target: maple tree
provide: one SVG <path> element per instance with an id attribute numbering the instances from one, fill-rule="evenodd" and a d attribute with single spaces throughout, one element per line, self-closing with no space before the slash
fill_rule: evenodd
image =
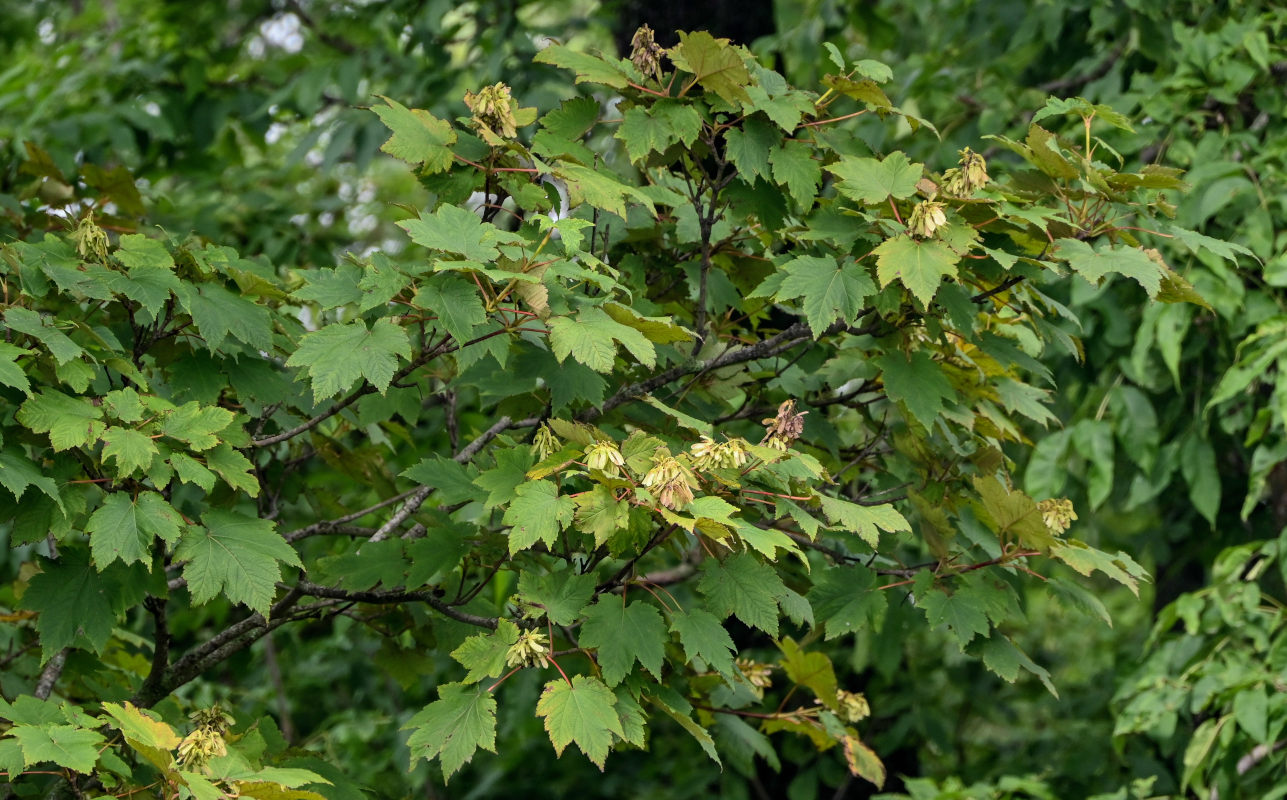
<path id="1" fill-rule="evenodd" d="M 232 736 L 222 713 L 200 708 L 186 737 L 176 731 L 197 682 L 280 628 L 358 618 L 350 632 L 439 656 L 435 696 L 405 722 L 412 761 L 436 760 L 447 779 L 498 743 L 498 717 L 515 682 L 538 680 L 539 698 L 518 711 L 541 719 L 557 755 L 572 746 L 602 770 L 614 750 L 648 746 L 652 726 L 671 719 L 716 763 L 746 749 L 775 764 L 779 742 L 795 736 L 877 786 L 886 780 L 879 754 L 862 741 L 872 699 L 838 681 L 826 641 L 917 627 L 945 630 L 961 652 L 1011 682 L 1025 671 L 1052 688 L 1047 671 L 1009 636 L 1023 618 L 1019 590 L 1041 589 L 1096 618 L 1104 606 L 1058 565 L 1136 586 L 1144 572 L 1127 553 L 1102 551 L 1076 538 L 1072 505 L 1058 497 L 1031 498 L 1010 477 L 1030 423 L 1051 422 L 1049 347 L 1080 355 L 1071 312 L 1046 291 L 1061 282 L 1132 280 L 1140 302 L 1205 303 L 1148 240 L 1173 235 L 1225 258 L 1229 248 L 1171 223 L 1162 191 L 1182 188 L 1176 169 L 1116 170 L 1103 162 L 1110 130 L 1130 131 L 1127 118 L 1089 101 L 1052 99 L 1038 110 L 1024 140 L 994 139 L 1016 157 L 1006 167 L 965 148 L 956 162 L 928 165 L 869 144 L 853 130 L 934 129 L 887 98 L 888 67 L 831 53 L 833 70 L 818 93 L 795 88 L 728 41 L 696 31 L 665 52 L 641 35 L 630 59 L 611 59 L 552 44 L 536 60 L 571 71 L 584 93 L 538 115 L 497 84 L 466 97 L 471 115 L 454 123 L 384 97 L 372 109 L 391 134 L 383 150 L 408 164 L 433 200 L 399 222 L 410 246 L 300 270 L 199 237 L 145 230 L 129 213 L 134 184 L 81 180 L 30 145 L 26 173 L 74 189 L 58 205 L 26 197 L 17 238 L 1 250 L 5 294 L 0 380 L 13 411 L 4 415 L 0 479 L 12 544 L 44 544 L 12 589 L 37 689 L 0 708 L 12 725 L 0 744 L 0 765 L 11 777 L 55 765 L 67 780 L 163 786 L 194 796 L 318 797 L 334 779 L 293 763 L 266 719 Z M 83 653 L 109 667 L 61 675 Z"/>

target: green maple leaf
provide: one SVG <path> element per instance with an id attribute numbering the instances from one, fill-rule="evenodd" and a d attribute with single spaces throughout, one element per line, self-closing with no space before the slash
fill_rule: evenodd
<path id="1" fill-rule="evenodd" d="M 89 445 L 100 437 L 105 428 L 101 421 L 102 410 L 91 403 L 87 398 L 71 397 L 50 389 L 28 397 L 17 413 L 17 421 L 35 433 L 47 433 L 55 451 Z"/>
<path id="2" fill-rule="evenodd" d="M 34 486 L 52 500 L 62 510 L 63 504 L 55 481 L 47 475 L 19 449 L 8 449 L 0 452 L 0 486 L 4 486 L 16 499 L 20 501 L 27 487 Z"/>
<path id="3" fill-rule="evenodd" d="M 358 312 L 364 312 L 373 308 L 385 306 L 411 283 L 411 277 L 393 264 L 384 253 L 377 252 L 371 256 L 370 261 L 362 268 L 362 276 L 358 283 L 358 287 L 362 294 L 358 307 Z"/>
<path id="4" fill-rule="evenodd" d="M 107 427 L 102 436 L 104 443 L 103 458 L 115 458 L 117 475 L 120 479 L 127 477 L 137 469 L 146 472 L 158 452 L 156 445 L 150 437 L 136 430 L 117 427 Z"/>
<path id="5" fill-rule="evenodd" d="M 30 395 L 30 383 L 22 367 L 16 363 L 19 357 L 31 354 L 33 351 L 0 341 L 0 384 L 6 385 L 19 390 L 26 395 Z"/>
<path id="6" fill-rule="evenodd" d="M 287 360 L 287 366 L 307 367 L 316 401 L 344 392 L 360 379 L 366 379 L 382 393 L 386 390 L 397 368 L 398 356 L 411 357 L 411 346 L 406 331 L 387 319 L 381 318 L 369 329 L 361 321 L 345 324 L 333 324 L 303 336 L 295 353 Z"/>
<path id="7" fill-rule="evenodd" d="M 947 626 L 956 638 L 962 652 L 976 634 L 986 638 L 990 628 L 986 614 L 976 598 L 958 593 L 950 594 L 941 589 L 928 586 L 934 578 L 929 572 L 922 572 L 917 581 L 918 588 L 925 584 L 925 589 L 917 594 L 917 604 L 923 610 L 930 625 L 937 627 Z"/>
<path id="8" fill-rule="evenodd" d="M 809 327 L 816 337 L 837 319 L 852 320 L 862 310 L 862 300 L 875 293 L 876 288 L 867 272 L 849 258 L 841 265 L 833 258 L 814 256 L 798 256 L 782 266 L 785 277 L 776 293 L 778 300 L 803 298 L 802 304 Z"/>
<path id="9" fill-rule="evenodd" d="M 822 495 L 819 498 L 824 513 L 833 524 L 837 524 L 861 537 L 873 549 L 877 548 L 879 541 L 879 531 L 891 532 L 910 531 L 910 525 L 904 517 L 890 505 L 866 506 Z"/>
<path id="10" fill-rule="evenodd" d="M 1044 552 L 1057 543 L 1056 538 L 1045 523 L 1042 514 L 1035 501 L 1024 492 L 1008 489 L 996 477 L 975 477 L 973 484 L 981 499 L 980 517 L 998 536 L 1016 539 L 1024 545 Z"/>
<path id="11" fill-rule="evenodd" d="M 504 515 L 503 522 L 512 526 L 509 535 L 509 548 L 511 555 L 530 547 L 539 541 L 553 546 L 561 529 L 571 523 L 575 509 L 574 498 L 559 495 L 557 486 L 550 481 L 538 480 L 520 484 Z"/>
<path id="12" fill-rule="evenodd" d="M 806 652 L 791 637 L 784 637 L 779 645 L 784 655 L 781 663 L 787 678 L 796 684 L 809 688 L 823 704 L 834 711 L 837 707 L 836 695 L 838 686 L 831 660 L 822 652 Z"/>
<path id="13" fill-rule="evenodd" d="M 118 248 L 113 254 L 116 259 L 127 268 L 154 267 L 173 270 L 176 264 L 163 242 L 148 237 L 142 234 L 124 234 L 119 237 Z"/>
<path id="14" fill-rule="evenodd" d="M 41 727 L 27 726 L 17 726 L 11 732 L 21 745 L 26 766 L 40 762 L 52 762 L 62 767 L 84 774 L 90 774 L 98 760 L 98 752 L 105 739 L 98 732 L 69 725 L 50 725 Z"/>
<path id="15" fill-rule="evenodd" d="M 580 637 L 581 646 L 597 648 L 597 659 L 607 685 L 616 685 L 628 674 L 636 660 L 656 677 L 660 678 L 666 635 L 665 625 L 659 612 L 652 606 L 642 602 L 634 602 L 624 606 L 619 598 L 611 597 L 597 602 L 586 610 Z"/>
<path id="16" fill-rule="evenodd" d="M 432 250 L 437 250 L 460 255 L 470 261 L 493 262 L 499 257 L 498 244 L 518 241 L 517 237 L 486 222 L 470 210 L 455 205 L 443 204 L 431 215 L 396 223 L 403 228 L 414 242 Z"/>
<path id="17" fill-rule="evenodd" d="M 439 686 L 439 698 L 416 714 L 403 728 L 414 730 L 407 742 L 413 769 L 417 760 L 439 758 L 446 780 L 470 760 L 478 748 L 496 753 L 496 699 L 481 686 L 466 686 L 462 684 L 445 684 Z"/>
<path id="18" fill-rule="evenodd" d="M 251 472 L 253 464 L 242 454 L 225 442 L 205 454 L 206 466 L 217 474 L 230 486 L 246 493 L 253 497 L 257 497 L 260 490 L 259 482 Z"/>
<path id="19" fill-rule="evenodd" d="M 826 168 L 840 180 L 836 188 L 843 195 L 866 205 L 873 205 L 884 202 L 891 197 L 901 199 L 912 196 L 916 191 L 917 184 L 923 175 L 924 165 L 909 161 L 903 152 L 893 152 L 883 160 L 846 156 L 842 156 L 838 162 Z"/>
<path id="20" fill-rule="evenodd" d="M 676 67 L 693 75 L 692 83 L 700 84 L 703 88 L 716 94 L 731 103 L 748 98 L 744 87 L 750 82 L 750 77 L 742 57 L 726 38 L 717 39 L 705 31 L 690 33 L 679 31 L 680 43 L 667 52 Z"/>
<path id="21" fill-rule="evenodd" d="M 532 450 L 526 446 L 495 450 L 496 467 L 481 473 L 474 479 L 473 484 L 489 492 L 483 507 L 489 509 L 509 502 L 514 495 L 518 486 L 527 480 L 526 472 L 532 465 Z"/>
<path id="22" fill-rule="evenodd" d="M 256 350 L 263 351 L 273 351 L 272 322 L 269 310 L 210 282 L 195 288 L 188 284 L 182 284 L 178 293 L 182 306 L 191 316 L 195 325 L 211 351 L 218 350 L 229 335 Z"/>
<path id="23" fill-rule="evenodd" d="M 696 658 L 700 658 L 713 669 L 726 676 L 731 676 L 735 667 L 734 656 L 736 649 L 730 635 L 717 618 L 701 608 L 691 608 L 685 613 L 676 613 L 671 616 L 671 630 L 678 634 L 685 653 L 690 662 Z"/>
<path id="24" fill-rule="evenodd" d="M 575 517 L 578 529 L 591 534 L 594 538 L 596 547 L 601 546 L 617 532 L 626 528 L 628 524 L 629 503 L 625 500 L 618 500 L 612 490 L 601 484 L 596 484 L 592 490 L 582 493 L 574 498 L 576 505 Z"/>
<path id="25" fill-rule="evenodd" d="M 786 589 L 776 571 L 764 564 L 748 553 L 735 553 L 722 562 L 709 558 L 702 566 L 703 575 L 697 587 L 708 599 L 710 609 L 721 619 L 734 615 L 748 625 L 758 628 L 776 637 L 778 630 L 778 611 L 777 598 L 783 595 Z"/>
<path id="26" fill-rule="evenodd" d="M 545 726 L 555 750 L 560 756 L 568 744 L 574 742 L 587 757 L 602 770 L 615 736 L 623 738 L 625 734 L 615 707 L 616 697 L 609 688 L 596 678 L 577 674 L 570 685 L 560 678 L 546 684 L 537 705 L 537 715 L 545 718 Z"/>
<path id="27" fill-rule="evenodd" d="M 72 341 L 66 334 L 54 327 L 45 325 L 43 316 L 27 308 L 11 307 L 4 311 L 4 321 L 8 329 L 31 336 L 42 343 L 60 365 L 79 357 L 84 353 L 83 349 Z"/>
<path id="28" fill-rule="evenodd" d="M 1099 570 L 1115 581 L 1125 586 L 1138 596 L 1138 580 L 1148 578 L 1147 571 L 1121 550 L 1114 555 L 1092 547 L 1078 540 L 1073 539 L 1055 545 L 1050 548 L 1050 556 L 1061 560 L 1083 575 L 1088 576 L 1095 570 Z"/>
<path id="29" fill-rule="evenodd" d="M 102 573 L 91 564 L 88 552 L 78 549 L 64 549 L 58 561 L 44 562 L 40 573 L 32 577 L 21 602 L 23 607 L 39 613 L 36 624 L 40 637 L 45 661 L 67 646 L 86 647 L 100 653 L 110 637 L 118 616 L 116 599 L 120 588 L 115 571 Z"/>
<path id="30" fill-rule="evenodd" d="M 121 491 L 108 495 L 103 504 L 90 516 L 86 527 L 94 560 L 100 571 L 118 557 L 125 564 L 150 561 L 150 551 L 155 536 L 168 543 L 174 543 L 180 536 L 182 519 L 176 510 L 157 492 L 143 492 L 134 500 Z"/>
<path id="31" fill-rule="evenodd" d="M 377 95 L 387 106 L 373 106 L 372 110 L 393 133 L 381 147 L 382 151 L 411 164 L 423 164 L 425 172 L 429 174 L 445 171 L 451 166 L 454 157 L 449 145 L 456 143 L 457 135 L 448 122 L 437 118 L 428 112 L 420 109 L 409 109 L 386 96 Z"/>
<path id="32" fill-rule="evenodd" d="M 354 264 L 343 264 L 333 269 L 318 269 L 306 271 L 303 275 L 307 282 L 305 286 L 293 292 L 290 297 L 301 301 L 315 303 L 322 310 L 338 307 L 358 302 L 362 297 L 362 291 L 358 285 L 362 277 L 362 269 Z"/>
<path id="33" fill-rule="evenodd" d="M 563 101 L 560 107 L 545 114 L 540 121 L 540 126 L 558 138 L 571 142 L 579 141 L 598 121 L 601 111 L 599 102 L 591 97 L 579 97 Z"/>
<path id="34" fill-rule="evenodd" d="M 715 744 L 708 731 L 689 716 L 693 710 L 692 705 L 680 694 L 668 686 L 662 685 L 652 688 L 650 693 L 643 697 L 661 709 L 673 719 L 696 740 L 711 760 L 722 766 Z"/>
<path id="35" fill-rule="evenodd" d="M 420 484 L 435 487 L 435 499 L 445 505 L 452 505 L 474 499 L 478 493 L 478 489 L 471 474 L 464 466 L 453 460 L 440 455 L 424 458 L 414 466 L 404 471 L 401 475 Z"/>
<path id="36" fill-rule="evenodd" d="M 500 619 L 496 631 L 472 635 L 451 653 L 452 657 L 469 671 L 461 683 L 476 683 L 484 678 L 500 676 L 506 667 L 506 659 L 509 649 L 518 641 L 520 633 L 518 627 L 508 620 Z"/>
<path id="37" fill-rule="evenodd" d="M 126 273 L 112 272 L 108 284 L 112 291 L 122 294 L 141 305 L 154 315 L 158 314 L 172 294 L 180 291 L 180 281 L 174 273 L 175 262 L 163 243 L 140 234 L 125 234 L 120 237 L 119 246 L 113 256 L 128 269 Z"/>
<path id="38" fill-rule="evenodd" d="M 984 664 L 990 670 L 1011 684 L 1015 681 L 1021 668 L 1036 676 L 1055 698 L 1059 698 L 1059 694 L 1047 670 L 1036 663 L 1007 637 L 997 634 L 984 641 L 980 649 Z"/>
<path id="39" fill-rule="evenodd" d="M 572 355 L 577 361 L 598 372 L 606 373 L 611 371 L 616 350 L 616 343 L 620 343 L 638 360 L 647 366 L 654 366 L 656 358 L 654 345 L 644 335 L 634 328 L 617 322 L 601 309 L 593 307 L 581 309 L 575 319 L 568 317 L 560 317 L 549 320 L 551 348 L 560 362 Z"/>
<path id="40" fill-rule="evenodd" d="M 759 84 L 746 87 L 747 100 L 742 102 L 742 110 L 749 115 L 759 110 L 771 119 L 785 132 L 789 134 L 798 126 L 803 115 L 813 113 L 816 108 L 807 94 L 798 90 L 789 89 L 785 79 L 775 71 L 756 67 Z"/>
<path id="41" fill-rule="evenodd" d="M 860 566 L 831 567 L 815 577 L 814 585 L 808 593 L 808 600 L 825 629 L 825 637 L 828 641 L 847 633 L 852 633 L 879 623 L 888 602 L 885 594 L 876 587 L 876 573 Z"/>
<path id="42" fill-rule="evenodd" d="M 200 487 L 207 492 L 212 491 L 216 479 L 215 475 L 200 462 L 185 453 L 173 453 L 167 457 L 167 461 L 174 470 L 182 482 L 194 484 Z"/>
<path id="43" fill-rule="evenodd" d="M 107 392 L 103 397 L 103 404 L 107 411 L 108 415 L 126 423 L 134 423 L 143 419 L 145 412 L 140 395 L 134 388 L 126 388 Z"/>
<path id="44" fill-rule="evenodd" d="M 138 303 L 145 309 L 154 315 L 159 315 L 167 301 L 181 290 L 181 283 L 170 267 L 146 265 L 132 267 L 127 273 L 111 272 L 107 284 L 113 292 L 121 294 Z"/>
<path id="45" fill-rule="evenodd" d="M 563 45 L 556 44 L 541 49 L 533 59 L 534 62 L 548 64 L 564 69 L 570 70 L 576 73 L 575 84 L 588 83 L 604 85 L 621 90 L 630 84 L 627 75 L 619 66 L 602 57 L 577 51 Z"/>
<path id="46" fill-rule="evenodd" d="M 476 327 L 486 321 L 487 315 L 476 287 L 462 278 L 451 275 L 435 275 L 417 289 L 415 300 L 416 305 L 425 307 L 437 315 L 439 325 L 449 333 L 458 344 L 463 345 L 470 340 Z"/>
<path id="47" fill-rule="evenodd" d="M 622 121 L 615 136 L 625 143 L 628 155 L 632 161 L 638 161 L 653 152 L 661 153 L 676 142 L 689 146 L 701 132 L 702 119 L 698 111 L 689 105 L 667 101 L 662 101 L 648 108 L 637 107 L 627 110 L 623 115 Z"/>
<path id="48" fill-rule="evenodd" d="M 1114 248 L 1108 244 L 1102 244 L 1097 251 L 1084 241 L 1064 238 L 1056 240 L 1055 256 L 1067 261 L 1071 268 L 1093 285 L 1097 285 L 1102 278 L 1109 273 L 1117 273 L 1136 280 L 1152 298 L 1158 295 L 1164 274 L 1162 268 L 1141 249 L 1128 246 Z"/>
<path id="49" fill-rule="evenodd" d="M 531 571 L 525 571 L 520 575 L 518 595 L 520 601 L 539 607 L 540 611 L 529 613 L 529 617 L 537 618 L 544 614 L 554 625 L 570 625 L 580 619 L 581 612 L 593 598 L 596 581 L 594 574 L 579 574 L 571 569 L 537 575 Z"/>
<path id="50" fill-rule="evenodd" d="M 222 510 L 211 510 L 202 516 L 202 525 L 189 527 L 176 547 L 175 560 L 188 561 L 183 570 L 194 604 L 203 604 L 222 594 L 235 603 L 242 603 L 267 617 L 276 586 L 281 577 L 280 564 L 302 567 L 298 554 L 276 531 L 272 522 Z"/>
<path id="51" fill-rule="evenodd" d="M 164 413 L 161 425 L 161 432 L 169 437 L 188 444 L 192 450 L 204 451 L 215 447 L 219 441 L 215 434 L 223 430 L 234 421 L 235 415 L 229 410 L 215 406 L 201 406 L 194 400 Z"/>
<path id="52" fill-rule="evenodd" d="M 886 393 L 891 400 L 902 402 L 916 419 L 928 429 L 932 428 L 943 407 L 944 400 L 955 400 L 955 394 L 950 383 L 930 354 L 918 349 L 907 358 L 896 352 L 889 353 L 876 360 L 876 364 L 881 371 Z"/>
<path id="53" fill-rule="evenodd" d="M 569 162 L 559 162 L 554 172 L 556 176 L 564 180 L 569 187 L 579 191 L 585 202 L 593 207 L 608 211 L 624 218 L 627 213 L 625 201 L 629 198 L 641 203 L 655 214 L 653 203 L 647 194 L 628 184 L 621 181 L 603 168 L 596 169 Z"/>
<path id="54" fill-rule="evenodd" d="M 813 157 L 813 148 L 804 142 L 786 141 L 770 150 L 769 157 L 773 178 L 779 185 L 784 186 L 804 211 L 808 211 L 813 204 L 821 177 L 821 168 Z"/>
<path id="55" fill-rule="evenodd" d="M 877 260 L 877 273 L 882 289 L 896 278 L 927 307 L 933 299 L 934 295 L 944 276 L 953 277 L 957 274 L 956 266 L 961 256 L 944 242 L 936 240 L 918 241 L 906 235 L 899 235 L 884 242 L 875 249 Z"/>
<path id="56" fill-rule="evenodd" d="M 769 159 L 771 150 L 781 142 L 781 134 L 766 120 L 758 116 L 750 116 L 742 124 L 741 128 L 732 128 L 725 131 L 724 136 L 727 156 L 747 182 L 751 183 L 757 176 L 769 181 L 772 177 Z"/>

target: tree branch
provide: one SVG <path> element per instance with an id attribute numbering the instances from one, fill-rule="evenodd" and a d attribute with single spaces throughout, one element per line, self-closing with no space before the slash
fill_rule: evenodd
<path id="1" fill-rule="evenodd" d="M 68 648 L 64 648 L 52 656 L 41 673 L 32 694 L 38 699 L 45 700 L 49 698 L 55 684 L 63 671 L 68 653 Z"/>
<path id="2" fill-rule="evenodd" d="M 309 596 L 380 605 L 424 602 L 438 612 L 457 621 L 475 626 L 495 630 L 498 624 L 498 618 L 481 616 L 461 611 L 446 604 L 429 590 L 412 591 L 412 592 L 394 590 L 382 591 L 351 591 L 302 581 L 294 588 L 303 594 Z"/>
<path id="3" fill-rule="evenodd" d="M 539 423 L 539 418 L 529 418 L 515 422 L 508 416 L 503 416 L 498 421 L 463 448 L 453 459 L 458 463 L 463 464 L 472 460 L 491 440 L 510 427 L 529 427 Z M 370 541 L 377 542 L 388 538 L 391 532 L 417 511 L 436 487 L 424 485 L 411 492 L 403 506 L 371 536 Z"/>

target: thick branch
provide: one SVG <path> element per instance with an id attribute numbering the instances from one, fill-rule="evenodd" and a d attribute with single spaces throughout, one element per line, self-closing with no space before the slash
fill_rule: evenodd
<path id="1" fill-rule="evenodd" d="M 333 604 L 319 604 L 291 611 L 303 593 L 291 591 L 271 608 L 267 621 L 262 614 L 256 613 L 230 626 L 204 643 L 194 648 L 167 668 L 159 680 L 147 679 L 133 700 L 140 707 L 150 707 L 178 688 L 194 679 L 207 670 L 248 647 L 268 632 L 288 622 L 309 616 Z"/>
<path id="2" fill-rule="evenodd" d="M 55 684 L 63 671 L 68 653 L 68 648 L 64 648 L 55 654 L 46 665 L 39 677 L 33 692 L 34 696 L 42 700 L 48 699 Z"/>
<path id="3" fill-rule="evenodd" d="M 152 616 L 154 621 L 154 649 L 150 670 L 140 690 L 140 695 L 149 695 L 159 691 L 169 662 L 169 650 L 171 639 L 167 619 L 167 599 L 149 596 L 144 602 L 144 606 Z"/>

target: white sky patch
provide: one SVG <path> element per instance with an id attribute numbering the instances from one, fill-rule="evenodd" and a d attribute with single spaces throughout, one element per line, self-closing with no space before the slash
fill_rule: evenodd
<path id="1" fill-rule="evenodd" d="M 290 53 L 296 53 L 302 49 L 304 42 L 301 21 L 294 13 L 289 12 L 278 15 L 260 25 L 260 33 L 266 43 Z"/>

